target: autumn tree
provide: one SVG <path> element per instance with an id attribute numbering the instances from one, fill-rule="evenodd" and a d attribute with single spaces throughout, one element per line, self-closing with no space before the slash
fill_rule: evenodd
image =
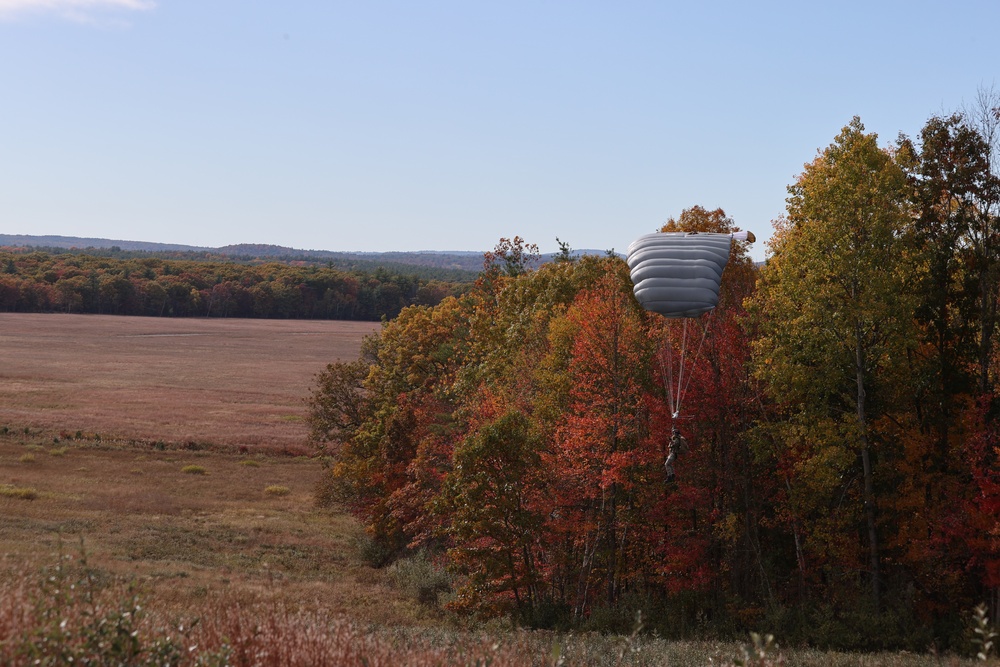
<path id="1" fill-rule="evenodd" d="M 908 276 L 906 178 L 899 164 L 855 118 L 815 160 L 808 164 L 789 192 L 787 221 L 777 228 L 771 242 L 772 256 L 762 271 L 760 287 L 755 299 L 762 334 L 756 343 L 758 373 L 787 411 L 787 421 L 778 429 L 781 446 L 800 457 L 794 471 L 801 501 L 814 509 L 815 527 L 827 530 L 827 535 L 814 533 L 818 553 L 829 551 L 853 566 L 850 554 L 842 551 L 855 516 L 850 513 L 839 516 L 832 501 L 837 494 L 852 493 L 863 518 L 871 596 L 877 610 L 882 596 L 880 539 L 877 511 L 876 474 L 878 435 L 873 425 L 887 409 L 888 388 L 879 382 L 906 358 L 906 351 L 912 344 L 912 303 L 906 281 Z M 860 488 L 854 488 L 856 462 L 860 464 Z"/>
<path id="2" fill-rule="evenodd" d="M 609 273 L 594 290 L 581 293 L 567 314 L 576 331 L 568 370 L 572 379 L 569 403 L 546 461 L 556 474 L 554 491 L 559 517 L 552 522 L 553 531 L 560 536 L 571 593 L 569 597 L 575 617 L 579 617 L 594 604 L 612 605 L 641 570 L 638 546 L 643 540 L 645 490 L 663 485 L 658 474 L 662 459 L 650 440 L 645 396 L 648 390 L 652 356 L 638 304 L 627 297 L 629 290 L 620 274 Z"/>
<path id="3" fill-rule="evenodd" d="M 980 88 L 972 105 L 962 116 L 981 138 L 985 146 L 985 176 L 975 194 L 976 210 L 968 233 L 970 264 L 978 285 L 979 316 L 979 389 L 982 394 L 990 394 L 994 391 L 993 359 L 1000 301 L 1000 92 L 992 88 Z"/>
<path id="4" fill-rule="evenodd" d="M 546 473 L 540 466 L 540 448 L 528 417 L 518 409 L 496 405 L 496 397 L 485 396 L 479 422 L 455 448 L 452 468 L 445 479 L 437 510 L 446 513 L 449 519 L 446 531 L 453 543 L 448 553 L 453 570 L 465 578 L 453 607 L 488 615 L 511 612 L 524 621 L 532 619 L 544 595 L 538 570 L 541 532 L 546 513 L 541 501 Z"/>
<path id="5" fill-rule="evenodd" d="M 923 332 L 921 337 L 933 353 L 924 356 L 925 366 L 916 370 L 927 375 L 926 388 L 916 396 L 916 408 L 921 420 L 937 433 L 939 448 L 938 465 L 947 449 L 948 431 L 956 417 L 952 412 L 955 396 L 970 393 L 976 374 L 982 389 L 986 380 L 982 366 L 983 344 L 989 346 L 992 335 L 987 324 L 993 316 L 982 312 L 984 283 L 991 271 L 978 256 L 976 238 L 984 235 L 976 230 L 981 224 L 983 202 L 989 198 L 993 186 L 987 142 L 960 114 L 945 117 L 931 117 L 922 129 L 918 147 L 905 137 L 900 143 L 900 154 L 912 156 L 909 171 L 916 216 L 913 225 L 923 269 L 916 284 L 919 300 L 915 314 Z"/>
<path id="6" fill-rule="evenodd" d="M 432 539 L 436 529 L 435 516 L 428 505 L 440 490 L 441 483 L 450 468 L 455 425 L 451 415 L 455 407 L 450 391 L 456 369 L 461 365 L 466 316 L 462 302 L 450 297 L 434 308 L 417 305 L 406 309 L 366 344 L 366 356 L 358 363 L 332 365 L 318 378 L 319 385 L 313 395 L 310 420 L 313 442 L 322 454 L 331 456 L 330 483 L 342 498 L 366 522 L 369 533 L 390 559 L 406 548 L 420 546 Z"/>

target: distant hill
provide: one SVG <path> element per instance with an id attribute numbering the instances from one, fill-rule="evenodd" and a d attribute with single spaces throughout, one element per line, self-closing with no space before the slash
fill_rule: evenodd
<path id="1" fill-rule="evenodd" d="M 99 248 L 109 249 L 113 247 L 117 247 L 123 250 L 156 252 L 161 251 L 200 252 L 210 251 L 213 249 L 185 245 L 154 243 L 130 241 L 48 235 L 43 236 L 0 234 L 0 245 L 7 246 L 23 246 L 74 249 Z"/>
<path id="2" fill-rule="evenodd" d="M 23 246 L 48 250 L 55 249 L 78 250 L 93 249 L 114 250 L 155 254 L 168 253 L 188 253 L 227 257 L 242 261 L 260 260 L 283 261 L 331 262 L 339 266 L 352 266 L 365 271 L 379 266 L 394 267 L 401 265 L 467 272 L 479 272 L 483 266 L 483 251 L 433 251 L 429 250 L 408 252 L 355 252 L 316 250 L 305 250 L 266 244 L 235 244 L 217 248 L 135 241 L 49 235 L 44 236 L 0 234 L 0 246 Z M 587 255 L 604 254 L 604 251 L 588 250 L 578 250 L 573 255 Z M 554 253 L 541 256 L 543 262 L 552 260 Z"/>
<path id="3" fill-rule="evenodd" d="M 474 272 L 481 270 L 483 262 L 483 252 L 471 251 L 362 252 L 349 252 L 318 250 L 306 250 L 267 244 L 236 244 L 216 248 L 186 245 L 96 238 L 60 236 L 44 236 L 0 234 L 0 246 L 23 246 L 49 250 L 54 249 L 78 250 L 93 249 L 115 250 L 156 254 L 163 253 L 185 253 L 206 254 L 244 260 L 258 259 L 280 261 L 332 261 L 339 265 L 356 264 L 366 268 L 382 265 L 405 265 Z"/>

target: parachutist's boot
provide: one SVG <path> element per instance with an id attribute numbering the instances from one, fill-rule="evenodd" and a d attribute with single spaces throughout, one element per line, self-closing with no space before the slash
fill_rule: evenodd
<path id="1" fill-rule="evenodd" d="M 673 484 L 675 480 L 675 474 L 671 472 L 667 474 L 666 480 L 667 484 Z"/>

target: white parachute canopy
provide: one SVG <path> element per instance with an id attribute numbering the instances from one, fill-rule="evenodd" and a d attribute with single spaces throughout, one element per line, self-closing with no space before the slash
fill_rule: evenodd
<path id="1" fill-rule="evenodd" d="M 730 233 L 663 232 L 644 235 L 630 245 L 627 252 L 627 260 L 637 300 L 646 309 L 671 318 L 696 317 L 715 308 L 718 302 L 722 273 L 729 259 L 732 239 L 754 241 L 750 232 Z"/>

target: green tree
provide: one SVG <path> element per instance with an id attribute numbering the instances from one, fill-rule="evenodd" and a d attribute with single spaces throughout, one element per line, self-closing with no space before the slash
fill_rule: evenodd
<path id="1" fill-rule="evenodd" d="M 529 618 L 538 605 L 540 596 L 536 557 L 544 513 L 538 503 L 541 474 L 537 443 L 531 431 L 530 421 L 522 412 L 511 409 L 477 427 L 455 448 L 453 469 L 446 477 L 441 502 L 450 517 L 449 535 L 454 542 L 449 554 L 453 569 L 467 578 L 454 607 L 477 609 L 491 613 L 516 609 L 522 618 Z M 495 412 L 495 407 L 484 408 L 485 413 Z M 487 397 L 486 403 L 495 403 L 495 397 Z"/>
<path id="2" fill-rule="evenodd" d="M 982 360 L 991 356 L 992 323 L 996 316 L 987 305 L 997 297 L 989 297 L 992 267 L 997 261 L 982 244 L 990 242 L 990 235 L 983 230 L 983 204 L 997 185 L 990 172 L 989 145 L 982 135 L 959 114 L 946 117 L 931 117 L 921 131 L 919 149 L 905 136 L 900 143 L 901 154 L 913 156 L 909 174 L 916 213 L 914 223 L 915 235 L 925 268 L 918 290 L 920 300 L 916 314 L 923 330 L 922 338 L 932 351 L 919 371 L 926 375 L 925 389 L 917 398 L 917 408 L 923 420 L 936 431 L 941 451 L 947 450 L 948 432 L 954 418 L 953 403 L 955 395 L 969 392 L 978 366 L 979 388 L 984 391 L 988 384 L 988 364 Z"/>
<path id="3" fill-rule="evenodd" d="M 881 560 L 876 508 L 873 423 L 886 410 L 887 386 L 880 384 L 905 357 L 906 348 L 911 344 L 913 303 L 907 284 L 909 274 L 906 235 L 908 216 L 905 173 L 892 154 L 878 147 L 876 134 L 866 134 L 860 120 L 855 117 L 789 188 L 788 219 L 778 227 L 771 243 L 773 255 L 762 271 L 760 288 L 754 299 L 762 333 L 756 344 L 759 374 L 790 415 L 779 436 L 788 450 L 799 447 L 802 458 L 797 464 L 798 481 L 812 493 L 829 497 L 849 490 L 852 465 L 860 458 L 860 506 L 866 538 L 872 598 L 877 609 L 881 599 Z M 822 540 L 827 548 L 846 543 L 848 523 L 828 524 L 829 533 Z"/>

